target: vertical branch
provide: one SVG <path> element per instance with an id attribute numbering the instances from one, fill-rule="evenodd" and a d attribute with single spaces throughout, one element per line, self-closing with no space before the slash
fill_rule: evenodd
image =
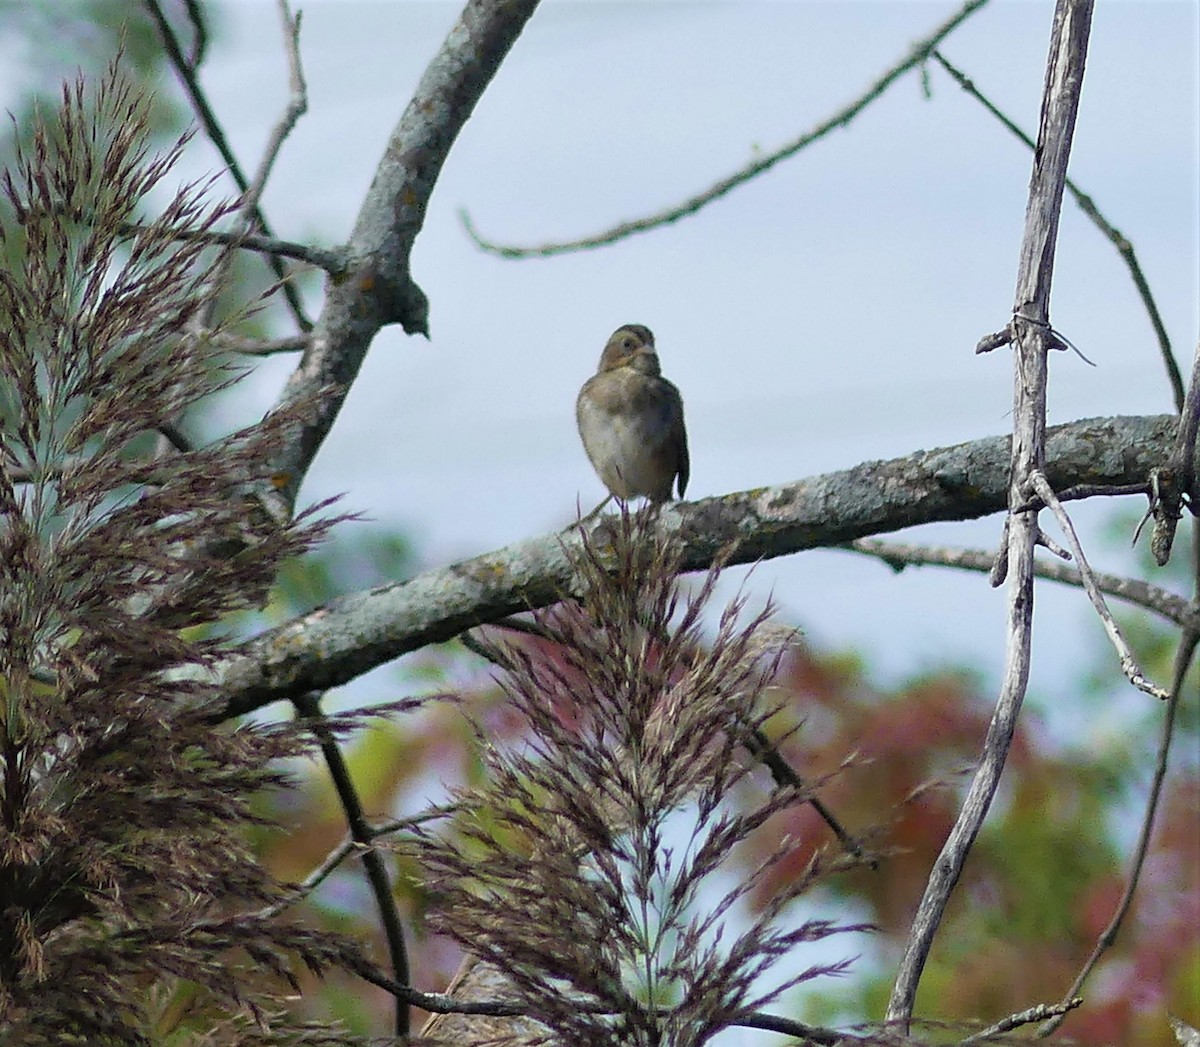
<path id="1" fill-rule="evenodd" d="M 999 698 L 984 743 L 981 759 L 957 820 L 934 866 L 916 915 L 888 1006 L 887 1019 L 906 1025 L 911 1017 L 919 980 L 944 911 L 993 798 L 1006 759 L 1027 686 L 1031 654 L 1034 549 L 1039 533 L 1037 509 L 1029 509 L 1028 477 L 1044 466 L 1047 356 L 1050 347 L 1049 302 L 1058 225 L 1067 166 L 1084 71 L 1093 0 L 1057 0 L 1052 30 L 1039 130 L 1019 264 L 1012 319 L 1006 333 L 1015 350 L 1014 418 L 1006 550 L 1002 550 L 1009 578 L 1006 665 Z"/>
<path id="2" fill-rule="evenodd" d="M 308 720 L 318 740 L 346 818 L 353 841 L 362 847 L 362 860 L 372 891 L 375 896 L 389 950 L 394 980 L 406 987 L 411 983 L 404 933 L 387 872 L 380 854 L 371 844 L 377 834 L 369 824 L 337 741 L 325 720 L 318 693 L 306 692 L 292 699 L 296 710 Z M 408 1004 L 398 998 L 396 1002 L 395 1032 L 398 1037 L 407 1037 L 411 1028 Z"/>

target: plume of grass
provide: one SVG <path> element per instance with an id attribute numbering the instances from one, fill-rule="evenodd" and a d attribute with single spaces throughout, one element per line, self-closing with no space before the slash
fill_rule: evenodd
<path id="1" fill-rule="evenodd" d="M 343 945 L 301 926 L 253 915 L 280 895 L 244 841 L 256 792 L 283 783 L 275 761 L 304 750 L 304 735 L 288 728 L 212 727 L 210 685 L 177 669 L 212 657 L 216 641 L 195 640 L 195 630 L 237 609 L 261 603 L 281 562 L 317 540 L 331 521 L 272 522 L 250 494 L 297 415 L 287 411 L 202 449 L 158 455 L 156 433 L 232 377 L 208 344 L 191 337 L 189 323 L 208 298 L 219 258 L 189 235 L 212 227 L 230 208 L 205 202 L 205 184 L 185 186 L 128 242 L 125 232 L 178 158 L 184 140 L 157 156 L 148 150 L 147 102 L 113 66 L 95 87 L 79 80 L 65 87 L 57 114 L 38 121 L 30 144 L 0 181 L 15 220 L 0 231 L 11 265 L 0 272 L 0 1040 L 25 1044 L 151 1042 L 156 1002 L 189 985 L 190 1014 L 240 1014 L 258 1030 L 257 1042 L 288 1031 L 271 1018 L 281 993 L 296 990 L 295 961 L 319 969 L 339 960 Z"/>
<path id="2" fill-rule="evenodd" d="M 787 641 L 769 622 L 769 608 L 745 621 L 743 598 L 724 609 L 711 644 L 700 644 L 703 615 L 712 599 L 719 569 L 712 570 L 691 597 L 683 597 L 678 581 L 681 547 L 654 525 L 653 510 L 635 515 L 622 511 L 604 548 L 586 536 L 574 563 L 580 595 L 539 616 L 540 629 L 555 642 L 553 658 L 519 645 L 494 645 L 490 654 L 502 670 L 501 685 L 530 730 L 526 749 L 500 752 L 483 741 L 489 772 L 488 784 L 457 795 L 463 814 L 452 832 L 425 832 L 418 847 L 435 901 L 432 923 L 503 974 L 512 998 L 545 1028 L 550 1043 L 697 1046 L 802 981 L 844 971 L 847 960 L 769 976 L 796 945 L 863 928 L 812 918 L 790 927 L 783 923 L 784 908 L 828 871 L 854 859 L 819 857 L 736 935 L 726 919 L 773 865 L 793 853 L 795 842 L 784 838 L 758 872 L 738 883 L 705 912 L 709 883 L 739 846 L 777 813 L 808 800 L 808 788 L 762 788 L 747 810 L 726 801 L 754 770 L 741 741 L 774 712 L 762 700 Z"/>

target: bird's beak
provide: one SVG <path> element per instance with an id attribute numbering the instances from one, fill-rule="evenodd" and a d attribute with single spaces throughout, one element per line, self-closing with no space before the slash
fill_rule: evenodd
<path id="1" fill-rule="evenodd" d="M 635 369 L 647 374 L 656 375 L 660 373 L 660 366 L 658 357 L 654 348 L 650 346 L 642 346 L 635 351 L 630 362 Z"/>

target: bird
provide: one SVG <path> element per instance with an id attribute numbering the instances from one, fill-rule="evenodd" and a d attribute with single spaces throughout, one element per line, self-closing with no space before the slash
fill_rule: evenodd
<path id="1" fill-rule="evenodd" d="M 625 502 L 643 496 L 655 504 L 671 501 L 674 487 L 682 499 L 688 483 L 690 466 L 682 398 L 677 386 L 662 376 L 653 333 L 640 323 L 620 326 L 609 339 L 601 355 L 597 372 L 584 383 L 576 402 L 576 422 L 583 445 L 594 470 L 612 495 Z M 608 504 L 606 499 L 589 517 Z"/>

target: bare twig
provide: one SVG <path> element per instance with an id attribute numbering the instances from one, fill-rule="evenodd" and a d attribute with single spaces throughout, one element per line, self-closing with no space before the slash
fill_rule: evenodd
<path id="1" fill-rule="evenodd" d="M 1039 530 L 1035 540 L 1035 544 L 1040 547 L 1047 549 L 1051 554 L 1065 561 L 1071 560 L 1071 554 L 1051 537 L 1043 531 Z"/>
<path id="2" fill-rule="evenodd" d="M 759 158 L 674 207 L 637 219 L 624 222 L 601 233 L 575 240 L 528 247 L 497 244 L 482 237 L 477 231 L 467 210 L 460 211 L 460 218 L 468 235 L 482 250 L 507 258 L 544 257 L 603 246 L 672 223 L 692 214 L 768 170 L 776 164 L 795 155 L 811 144 L 838 128 L 847 126 L 860 112 L 879 97 L 897 80 L 911 69 L 924 63 L 937 45 L 973 13 L 985 4 L 988 0 L 966 0 L 958 11 L 934 30 L 930 35 L 911 46 L 906 56 L 890 68 L 853 101 L 807 132 L 776 150 Z"/>
<path id="3" fill-rule="evenodd" d="M 874 539 L 859 539 L 847 545 L 847 549 L 878 558 L 898 572 L 906 566 L 936 565 L 986 573 L 991 570 L 995 557 L 994 553 L 982 550 L 903 544 Z M 1100 591 L 1150 611 L 1182 627 L 1200 629 L 1200 611 L 1183 597 L 1137 578 L 1129 578 L 1101 572 L 1092 572 L 1095 582 Z M 1082 588 L 1083 583 L 1078 569 L 1061 563 L 1035 560 L 1034 571 L 1038 577 Z"/>
<path id="4" fill-rule="evenodd" d="M 1046 395 L 1049 342 L 1049 302 L 1058 225 L 1063 190 L 1085 64 L 1093 0 L 1057 0 L 1052 30 L 1039 129 L 1010 327 L 1015 337 L 1014 412 L 1007 543 L 1008 577 L 1008 622 L 1004 679 L 979 764 L 953 829 L 932 869 L 913 924 L 889 1002 L 887 1017 L 907 1029 L 920 977 L 949 898 L 989 808 L 1005 763 L 1027 686 L 1031 654 L 1034 549 L 1039 530 L 1037 510 L 1022 510 L 1030 475 L 1043 469 L 1046 458 Z"/>
<path id="5" fill-rule="evenodd" d="M 1195 483 L 1195 463 L 1197 436 L 1200 431 L 1200 342 L 1198 342 L 1194 356 L 1191 378 L 1181 411 L 1180 424 L 1172 464 L 1178 476 L 1178 481 L 1184 493 L 1191 496 Z"/>
<path id="6" fill-rule="evenodd" d="M 247 218 L 244 223 L 249 229 L 254 221 L 253 213 L 258 211 L 263 192 L 284 142 L 308 107 L 307 90 L 299 49 L 301 13 L 292 16 L 286 0 L 276 0 L 282 29 L 285 53 L 288 61 L 289 98 L 284 110 L 271 131 L 257 170 L 245 193 L 240 205 Z"/>
<path id="7" fill-rule="evenodd" d="M 190 66 L 195 68 L 202 64 L 207 53 L 209 39 L 207 22 L 200 0 L 184 0 L 184 7 L 193 32 L 193 37 L 191 47 L 187 56 L 187 61 Z"/>
<path id="8" fill-rule="evenodd" d="M 1064 502 L 1095 497 L 1121 497 L 1147 493 L 1149 487 L 1145 482 L 1120 485 L 1077 484 L 1058 492 L 1057 496 L 1060 502 Z M 1032 498 L 1019 508 L 1022 511 L 1044 507 L 1038 498 Z"/>
<path id="9" fill-rule="evenodd" d="M 361 847 L 363 864 L 380 912 L 394 977 L 401 985 L 411 982 L 403 930 L 388 875 L 381 856 L 370 845 L 373 835 L 339 746 L 325 722 L 318 693 L 309 692 L 292 698 L 297 710 L 309 723 L 317 737 L 346 817 L 352 840 Z M 405 1037 L 409 1034 L 410 1021 L 408 1008 L 398 999 L 395 1021 L 396 1036 Z"/>
<path id="10" fill-rule="evenodd" d="M 1064 184 L 1082 210 L 1113 245 L 1127 267 L 1152 324 L 1173 394 L 1176 410 L 1181 410 L 1184 394 L 1181 375 L 1165 326 L 1131 243 L 1101 213 L 1090 198 L 1068 176 Z M 955 81 L 964 91 L 974 98 L 1008 130 L 1032 150 L 1036 144 L 1017 124 L 983 95 L 969 78 L 946 59 L 940 51 L 934 50 L 930 55 Z"/>
<path id="11" fill-rule="evenodd" d="M 221 155 L 240 193 L 246 194 L 250 185 L 199 82 L 196 69 L 188 60 L 175 33 L 158 0 L 142 0 L 154 25 L 165 52 L 205 133 Z M 286 300 L 296 322 L 304 330 L 309 330 L 313 324 L 305 316 L 299 294 L 291 280 L 281 258 L 268 254 L 267 259 L 276 277 L 281 283 Z M 272 238 L 273 234 L 260 207 L 256 204 L 252 212 L 255 225 L 263 235 Z"/>
<path id="12" fill-rule="evenodd" d="M 1182 408 L 1174 449 L 1166 466 L 1153 469 L 1150 474 L 1150 504 L 1142 523 L 1152 516 L 1154 520 L 1151 544 L 1152 555 L 1159 566 L 1165 566 L 1169 559 L 1177 525 L 1186 504 L 1195 513 L 1200 502 L 1200 492 L 1196 489 L 1195 464 L 1197 434 L 1200 429 L 1200 342 L 1194 356 L 1192 374 Z M 1142 528 L 1140 523 L 1134 537 L 1135 544 Z"/>
<path id="13" fill-rule="evenodd" d="M 352 833 L 348 833 L 341 842 L 333 848 L 316 868 L 281 900 L 259 911 L 258 916 L 265 919 L 272 918 L 307 897 L 318 887 L 353 853 L 364 853 L 371 845 L 357 841 Z M 436 809 L 419 815 L 400 819 L 391 819 L 373 826 L 368 826 L 366 835 L 372 840 L 443 816 L 444 812 Z"/>
<path id="14" fill-rule="evenodd" d="M 259 911 L 259 916 L 266 919 L 274 918 L 292 905 L 304 899 L 326 880 L 350 854 L 364 846 L 354 839 L 352 834 L 348 833 L 343 839 L 310 874 L 285 897 Z"/>
<path id="15" fill-rule="evenodd" d="M 302 334 L 270 339 L 257 339 L 238 336 L 223 332 L 210 335 L 215 344 L 228 351 L 246 355 L 261 356 L 301 351 L 307 347 L 311 335 Z"/>
<path id="16" fill-rule="evenodd" d="M 281 257 L 286 257 L 315 266 L 335 276 L 341 274 L 345 267 L 345 259 L 340 251 L 284 240 L 247 231 L 209 229 L 205 230 L 182 230 L 176 235 L 181 240 L 233 247 Z M 145 230 L 145 226 L 128 222 L 122 228 L 122 234 L 132 236 Z"/>
<path id="17" fill-rule="evenodd" d="M 298 120 L 307 110 L 307 93 L 299 53 L 300 14 L 293 19 L 288 8 L 287 0 L 276 0 L 283 32 L 284 49 L 288 60 L 289 80 L 289 98 L 284 110 L 272 129 L 256 172 L 242 193 L 234 223 L 234 235 L 252 233 L 261 212 L 261 199 L 280 149 Z M 209 327 L 217 305 L 215 293 L 200 313 L 198 326 Z M 226 257 L 218 282 L 228 273 L 233 256 Z"/>
<path id="18" fill-rule="evenodd" d="M 1169 698 L 1169 693 L 1148 680 L 1136 662 L 1133 654 L 1105 602 L 1070 519 L 1054 494 L 1052 487 L 1040 471 L 1036 470 L 1029 477 L 1030 484 L 1058 520 L 1078 565 L 1084 588 L 1096 611 L 1118 655 L 1123 672 L 1135 687 L 1155 697 L 1165 700 Z"/>
<path id="19" fill-rule="evenodd" d="M 528 1014 L 528 1008 L 515 1002 L 501 999 L 484 1000 L 466 999 L 447 993 L 425 993 L 395 982 L 368 966 L 363 965 L 355 971 L 363 979 L 394 995 L 397 999 L 435 1014 L 456 1014 L 501 1017 L 519 1017 Z M 858 1038 L 830 1028 L 818 1027 L 780 1016 L 758 1013 L 753 1013 L 731 1023 L 733 1026 L 778 1032 L 800 1038 L 803 1042 L 830 1046 L 853 1042 Z M 586 1009 L 588 1004 L 581 1002 L 580 1009 Z M 670 1013 L 664 1007 L 663 1014 Z"/>
<path id="20" fill-rule="evenodd" d="M 1009 1016 L 983 1030 L 960 1041 L 957 1047 L 969 1047 L 1010 1031 L 1023 1025 L 1045 1020 L 1054 1017 L 1059 1019 L 1082 1004 L 1083 1000 L 1079 997 L 1072 997 L 1058 1004 L 1040 1004 Z"/>
<path id="21" fill-rule="evenodd" d="M 1193 626 L 1185 629 L 1176 652 L 1170 696 L 1166 706 L 1150 789 L 1125 889 L 1109 922 L 1099 936 L 1090 954 L 1064 998 L 1070 999 L 1077 995 L 1103 955 L 1114 943 L 1131 905 L 1144 866 L 1168 768 L 1170 751 L 1180 700 L 1187 674 L 1200 639 L 1200 630 Z M 1200 527 L 1192 526 L 1192 563 L 1194 583 L 1193 592 L 1196 604 L 1200 606 Z M 1063 1021 L 1060 1015 L 1044 1023 L 1038 1030 L 1039 1037 L 1050 1036 Z"/>

